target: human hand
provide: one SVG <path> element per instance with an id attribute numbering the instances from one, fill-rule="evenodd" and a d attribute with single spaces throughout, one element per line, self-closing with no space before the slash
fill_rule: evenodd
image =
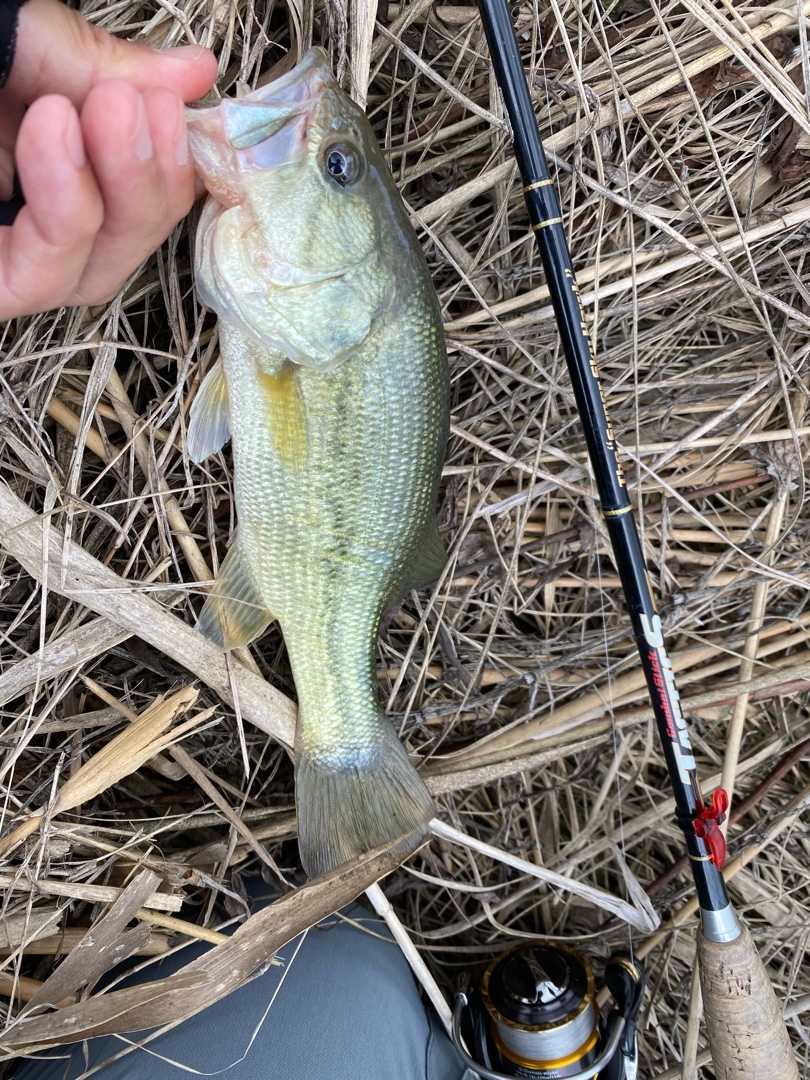
<path id="1" fill-rule="evenodd" d="M 216 62 L 209 50 L 195 47 L 159 51 L 104 34 L 56 0 L 30 0 L 20 9 L 16 50 L 8 82 L 0 92 L 0 199 L 11 198 L 15 162 L 26 202 L 11 226 L 0 228 L 0 320 L 66 305 L 95 304 L 110 299 L 140 262 L 157 248 L 194 203 L 195 177 L 189 154 L 183 103 L 204 95 L 216 79 Z"/>

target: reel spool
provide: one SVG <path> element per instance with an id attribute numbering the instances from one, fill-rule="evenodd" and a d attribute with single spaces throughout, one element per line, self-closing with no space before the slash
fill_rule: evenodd
<path id="1" fill-rule="evenodd" d="M 609 959 L 604 978 L 617 1006 L 608 1017 L 602 1018 L 597 1004 L 595 980 L 589 960 L 574 949 L 541 941 L 523 944 L 492 961 L 485 973 L 479 990 L 457 994 L 452 1038 L 470 1068 L 486 1080 L 587 1080 L 593 1076 L 605 1080 L 637 1080 L 635 1023 L 643 992 L 643 973 L 626 957 L 618 953 Z"/>

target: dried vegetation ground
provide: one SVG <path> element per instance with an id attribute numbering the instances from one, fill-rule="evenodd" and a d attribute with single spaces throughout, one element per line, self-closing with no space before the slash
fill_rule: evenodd
<path id="1" fill-rule="evenodd" d="M 733 899 L 747 917 L 783 1000 L 804 1069 L 810 1060 L 808 1005 L 810 626 L 807 573 L 810 526 L 803 471 L 808 444 L 810 169 L 808 4 L 693 0 L 523 3 L 514 6 L 540 121 L 552 156 L 586 311 L 643 533 L 645 550 L 707 790 L 724 778 L 738 801 L 729 835 Z M 651 987 L 642 1024 L 643 1076 L 680 1077 L 683 1055 L 710 1078 L 691 980 L 694 952 L 693 894 L 616 576 L 583 453 L 581 435 L 475 7 L 424 3 L 351 8 L 238 0 L 88 2 L 83 9 L 99 25 L 161 45 L 192 40 L 213 46 L 221 59 L 221 92 L 256 83 L 288 49 L 321 42 L 370 112 L 427 253 L 446 319 L 454 393 L 441 519 L 451 556 L 435 589 L 411 596 L 389 620 L 378 651 L 381 694 L 435 790 L 442 816 L 465 832 L 619 897 L 640 880 L 664 921 L 662 934 L 633 933 L 633 948 L 648 959 Z M 293 686 L 277 629 L 228 664 L 188 630 L 234 527 L 229 456 L 193 468 L 182 452 L 189 400 L 217 353 L 216 326 L 191 289 L 191 228 L 185 224 L 106 309 L 55 312 L 3 327 L 0 369 L 0 581 L 3 833 L 2 975 L 10 1052 L 55 1038 L 60 1015 L 45 1003 L 84 998 L 75 1034 L 103 1009 L 98 948 L 71 953 L 90 922 L 106 917 L 97 939 L 148 957 L 201 932 L 214 942 L 224 917 L 239 915 L 242 874 L 299 882 L 290 760 L 276 738 L 291 734 Z M 437 839 L 384 887 L 442 986 L 524 934 L 545 931 L 582 944 L 597 958 L 628 942 L 629 928 L 580 897 L 547 886 L 470 850 Z M 188 984 L 202 1003 L 212 974 Z"/>

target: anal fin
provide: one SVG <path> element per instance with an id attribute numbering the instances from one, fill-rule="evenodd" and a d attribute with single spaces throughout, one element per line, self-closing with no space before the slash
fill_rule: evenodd
<path id="1" fill-rule="evenodd" d="M 219 574 L 198 619 L 196 627 L 208 639 L 226 650 L 246 645 L 260 635 L 272 620 L 273 616 L 263 603 L 237 539 L 229 551 L 221 566 Z"/>
<path id="2" fill-rule="evenodd" d="M 439 535 L 437 522 L 435 515 L 431 515 L 415 548 L 406 566 L 401 579 L 400 596 L 410 591 L 421 589 L 435 582 L 442 573 L 447 557 L 445 546 Z"/>

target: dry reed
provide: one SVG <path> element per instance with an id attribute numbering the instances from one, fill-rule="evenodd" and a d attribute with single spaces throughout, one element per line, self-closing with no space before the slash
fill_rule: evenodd
<path id="1" fill-rule="evenodd" d="M 440 519 L 450 554 L 443 578 L 390 614 L 378 650 L 381 697 L 429 779 L 441 817 L 479 840 L 619 897 L 640 881 L 664 923 L 650 940 L 585 901 L 437 837 L 384 885 L 401 925 L 444 991 L 504 946 L 540 931 L 580 944 L 598 959 L 631 937 L 652 976 L 641 1027 L 642 1076 L 711 1076 L 693 983 L 694 904 L 678 831 L 542 275 L 531 240 L 476 8 L 471 6 L 239 1 L 86 0 L 82 9 L 99 25 L 161 45 L 197 41 L 217 49 L 222 94 L 255 84 L 283 54 L 312 40 L 325 45 L 345 83 L 366 105 L 422 240 L 445 315 L 453 385 L 453 419 Z M 804 79 L 810 68 L 806 2 L 578 3 L 514 6 L 541 127 L 548 138 L 588 320 L 638 512 L 654 591 L 678 671 L 702 776 L 750 797 L 729 829 L 731 889 L 767 961 L 804 1069 L 809 1069 L 807 928 L 810 903 L 807 820 L 810 653 L 806 411 L 809 345 L 810 123 Z M 160 955 L 189 922 L 164 914 L 192 901 L 203 913 L 200 933 L 222 950 L 219 901 L 238 894 L 241 875 L 261 872 L 278 885 L 299 884 L 290 760 L 294 689 L 277 627 L 228 664 L 188 630 L 234 528 L 229 454 L 192 467 L 182 452 L 188 404 L 217 353 L 216 326 L 191 289 L 191 221 L 183 224 L 108 307 L 40 315 L 0 327 L 0 587 L 4 900 L 0 964 L 9 1053 L 56 1037 L 55 1017 L 81 1025 L 115 1007 L 76 973 L 77 957 L 92 955 L 91 932 L 120 942 L 118 955 Z M 160 1020 L 182 1014 L 181 1001 L 207 1002 L 216 958 L 162 989 Z M 301 926 L 337 893 L 287 896 L 283 927 Z M 341 896 L 363 888 L 390 864 L 373 860 L 343 882 Z M 26 1020 L 26 1001 L 61 1005 Z M 119 1006 L 137 1017 L 140 997 Z"/>

